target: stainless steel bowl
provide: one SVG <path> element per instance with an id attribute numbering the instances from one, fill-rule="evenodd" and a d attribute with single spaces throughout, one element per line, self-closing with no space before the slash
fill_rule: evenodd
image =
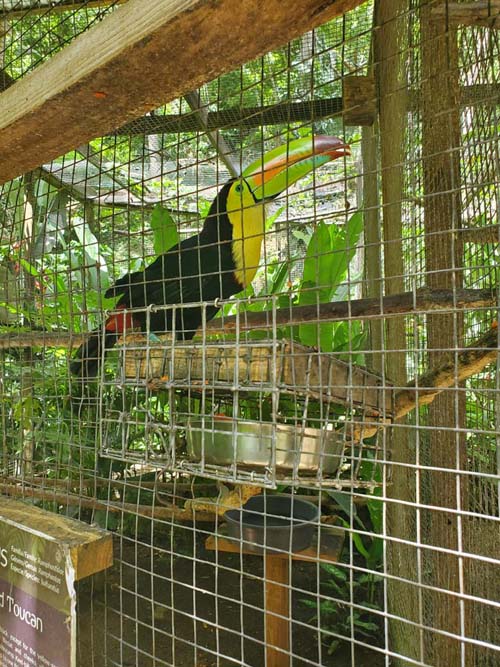
<path id="1" fill-rule="evenodd" d="M 274 428 L 271 423 L 236 420 L 222 417 L 208 417 L 203 420 L 188 421 L 187 430 L 188 455 L 191 460 L 226 466 L 235 465 L 250 467 L 272 467 L 274 462 L 277 469 L 316 473 L 320 467 L 323 472 L 331 474 L 336 471 L 340 463 L 344 442 L 341 434 L 325 429 L 303 428 L 287 425 L 278 425 Z"/>

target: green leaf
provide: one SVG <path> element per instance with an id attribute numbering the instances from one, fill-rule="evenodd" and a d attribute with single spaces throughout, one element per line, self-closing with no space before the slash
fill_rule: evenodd
<path id="1" fill-rule="evenodd" d="M 272 282 L 270 290 L 270 294 L 276 294 L 282 292 L 287 278 L 290 270 L 290 266 L 288 262 L 284 262 L 277 267 L 275 272 L 272 278 Z"/>
<path id="2" fill-rule="evenodd" d="M 374 623 L 370 622 L 362 621 L 356 618 L 354 618 L 353 623 L 355 626 L 363 629 L 370 633 L 379 631 L 379 627 Z"/>
<path id="3" fill-rule="evenodd" d="M 153 209 L 150 222 L 150 226 L 153 233 L 153 239 L 154 250 L 157 255 L 163 254 L 179 243 L 179 234 L 175 222 L 167 209 L 158 203 Z"/>
<path id="4" fill-rule="evenodd" d="M 331 564 L 326 563 L 322 565 L 322 569 L 326 572 L 330 574 L 334 577 L 346 583 L 348 577 L 345 571 Z"/>
<path id="5" fill-rule="evenodd" d="M 332 262 L 330 279 L 333 290 L 345 279 L 348 269 L 350 263 L 354 257 L 359 240 L 363 227 L 363 217 L 362 212 L 358 211 L 348 220 L 343 228 L 338 227 L 334 225 L 330 225 L 330 230 L 332 238 L 333 258 Z"/>
<path id="6" fill-rule="evenodd" d="M 367 505 L 374 531 L 378 533 L 382 533 L 383 513 L 383 505 L 381 500 L 373 498 L 368 501 Z"/>
<path id="7" fill-rule="evenodd" d="M 309 242 L 306 253 L 298 305 L 311 305 L 330 302 L 340 284 L 345 278 L 351 261 L 354 256 L 363 226 L 363 217 L 361 212 L 356 212 L 347 222 L 343 228 L 321 222 L 317 226 Z M 316 323 L 314 324 L 303 324 L 298 327 L 298 335 L 301 343 L 308 346 L 318 346 L 321 351 L 330 352 L 336 349 L 334 341 L 335 323 Z"/>
<path id="8" fill-rule="evenodd" d="M 362 521 L 357 515 L 357 509 L 355 503 L 351 503 L 351 495 L 344 492 L 332 490 L 326 490 L 326 492 L 341 508 L 348 516 L 353 517 L 357 524 L 365 531 L 365 527 Z M 348 521 L 345 526 L 349 527 Z"/>
<path id="9" fill-rule="evenodd" d="M 34 277 L 39 277 L 40 274 L 36 268 L 26 260 L 21 258 L 20 263 L 24 270 L 29 274 Z"/>
<path id="10" fill-rule="evenodd" d="M 320 293 L 326 287 L 329 293 L 331 285 L 330 281 L 332 257 L 331 252 L 332 251 L 331 238 L 329 227 L 326 223 L 320 222 L 310 240 L 307 248 L 302 279 L 305 287 L 316 287 Z M 316 299 L 314 292 L 304 291 L 299 298 L 299 304 L 303 305 L 304 299 L 310 303 L 314 303 Z"/>
<path id="11" fill-rule="evenodd" d="M 328 650 L 328 655 L 332 655 L 336 652 L 340 645 L 340 640 L 338 639 L 334 639 L 330 644 Z"/>

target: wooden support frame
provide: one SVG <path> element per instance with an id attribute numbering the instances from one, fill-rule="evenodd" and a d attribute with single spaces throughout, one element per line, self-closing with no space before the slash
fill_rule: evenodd
<path id="1" fill-rule="evenodd" d="M 305 0 L 300 3 L 284 3 L 280 0 L 239 0 L 221 0 L 215 4 L 201 0 L 157 0 L 153 3 L 145 3 L 141 0 L 131 0 L 75 40 L 52 58 L 2 93 L 0 97 L 2 112 L 0 123 L 0 183 L 5 182 L 129 121 L 166 102 L 181 96 L 223 73 L 284 44 L 319 25 L 362 4 L 364 0 Z"/>

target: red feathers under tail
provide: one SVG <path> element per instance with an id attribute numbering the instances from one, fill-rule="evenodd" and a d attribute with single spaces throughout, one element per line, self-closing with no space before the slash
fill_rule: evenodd
<path id="1" fill-rule="evenodd" d="M 120 335 L 126 330 L 131 330 L 135 325 L 133 318 L 132 313 L 117 312 L 113 314 L 106 320 L 104 333 L 101 329 L 91 333 L 88 338 L 78 349 L 70 365 L 70 369 L 73 374 L 83 379 L 96 377 L 99 371 L 103 352 L 103 345 L 105 350 L 112 348 L 116 343 Z M 124 306 L 118 306 L 118 310 L 124 309 Z"/>

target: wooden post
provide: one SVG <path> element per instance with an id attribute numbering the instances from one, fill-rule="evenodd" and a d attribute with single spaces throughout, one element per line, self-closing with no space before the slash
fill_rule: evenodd
<path id="1" fill-rule="evenodd" d="M 378 0 L 376 7 L 375 68 L 379 96 L 381 172 L 383 207 L 383 238 L 385 293 L 391 295 L 404 289 L 404 269 L 402 237 L 403 165 L 406 157 L 405 148 L 408 102 L 405 66 L 409 0 Z M 390 650 L 417 661 L 421 659 L 419 631 L 405 621 L 419 622 L 420 614 L 418 590 L 416 586 L 418 568 L 416 547 L 409 543 L 416 540 L 416 525 L 415 512 L 410 503 L 415 501 L 415 474 L 409 465 L 415 464 L 415 456 L 408 430 L 401 426 L 389 432 L 389 446 L 393 453 L 392 483 L 385 492 L 393 501 L 386 506 L 387 560 L 387 573 L 394 578 L 388 581 L 388 612 L 394 615 L 390 623 Z M 404 317 L 385 320 L 385 365 L 388 376 L 399 386 L 406 385 L 406 334 Z M 406 665 L 405 659 L 395 659 L 395 665 Z M 391 537 L 402 542 L 391 541 Z"/>
<path id="2" fill-rule="evenodd" d="M 420 11 L 422 71 L 422 148 L 424 195 L 424 226 L 426 237 L 426 261 L 427 283 L 431 288 L 459 289 L 462 284 L 463 250 L 462 236 L 458 231 L 461 225 L 460 168 L 460 123 L 457 30 L 446 21 L 431 21 L 431 14 L 436 2 L 423 2 Z M 422 515 L 423 525 L 428 527 L 424 539 L 426 544 L 449 550 L 461 550 L 462 535 L 467 528 L 467 517 L 460 517 L 455 511 L 468 510 L 466 479 L 458 472 L 467 469 L 467 449 L 464 434 L 465 418 L 465 392 L 449 390 L 437 398 L 429 408 L 428 423 L 430 427 L 428 463 L 430 469 L 424 482 L 429 490 L 425 502 L 442 510 Z M 461 636 L 466 622 L 463 603 L 457 596 L 446 594 L 464 592 L 462 586 L 468 570 L 462 571 L 460 560 L 456 555 L 443 552 L 424 552 L 423 566 L 428 575 L 424 581 L 434 588 L 425 594 L 427 623 L 436 629 Z M 427 342 L 430 366 L 438 364 L 449 349 L 461 345 L 463 337 L 463 316 L 459 313 L 428 316 L 427 322 Z M 426 636 L 425 661 L 437 666 L 472 664 L 465 645 L 455 638 L 439 634 Z"/>
<path id="3" fill-rule="evenodd" d="M 290 621 L 289 602 L 289 561 L 284 558 L 266 554 L 265 559 L 265 627 L 266 649 L 266 667 L 284 667 L 291 664 L 289 640 Z"/>

